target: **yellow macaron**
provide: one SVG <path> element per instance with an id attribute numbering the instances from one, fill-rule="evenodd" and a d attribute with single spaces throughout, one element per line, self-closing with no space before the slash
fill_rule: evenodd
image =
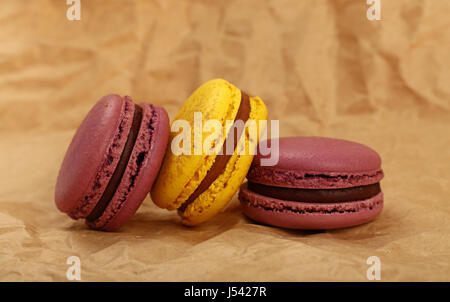
<path id="1" fill-rule="evenodd" d="M 219 79 L 213 79 L 203 84 L 190 96 L 172 122 L 168 148 L 158 177 L 152 188 L 151 193 L 152 200 L 157 206 L 171 210 L 178 210 L 178 214 L 182 217 L 182 223 L 191 226 L 198 225 L 214 216 L 231 200 L 246 176 L 253 158 L 259 138 L 266 125 L 267 115 L 267 110 L 265 105 L 259 97 L 251 97 L 225 80 Z"/>

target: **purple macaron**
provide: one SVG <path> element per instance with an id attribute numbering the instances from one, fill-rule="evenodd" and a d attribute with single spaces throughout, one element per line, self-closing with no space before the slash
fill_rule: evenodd
<path id="1" fill-rule="evenodd" d="M 261 159 L 266 157 L 257 153 L 247 176 L 248 182 L 243 184 L 239 193 L 239 197 L 244 214 L 253 220 L 264 224 L 291 229 L 334 229 L 354 226 L 371 221 L 380 213 L 383 207 L 383 194 L 380 187 L 380 181 L 384 176 L 381 166 L 381 158 L 373 149 L 361 144 L 344 140 L 318 137 L 287 137 L 279 139 L 279 162 L 274 166 L 261 166 Z"/>
<path id="2" fill-rule="evenodd" d="M 64 158 L 57 180 L 55 191 L 55 202 L 58 209 L 66 213 L 73 219 L 85 219 L 87 225 L 94 229 L 109 231 L 116 231 L 132 217 L 150 190 L 160 168 L 167 147 L 169 132 L 169 117 L 163 108 L 146 103 L 134 104 L 130 97 L 111 94 L 100 99 L 90 111 L 81 124 L 73 138 Z"/>

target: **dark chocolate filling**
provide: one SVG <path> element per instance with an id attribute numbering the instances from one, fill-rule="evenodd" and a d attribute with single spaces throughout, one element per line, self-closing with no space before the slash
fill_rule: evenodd
<path id="1" fill-rule="evenodd" d="M 234 135 L 233 146 L 233 150 L 235 150 L 237 146 L 243 130 L 241 127 L 233 127 L 227 136 L 223 143 L 222 150 L 221 154 L 216 155 L 215 161 L 200 184 L 196 189 L 182 205 L 177 209 L 181 212 L 184 212 L 188 205 L 190 205 L 200 195 L 209 188 L 209 187 L 225 169 L 228 162 L 232 156 L 232 154 L 227 154 L 226 150 L 227 140 L 231 139 L 231 136 Z M 241 102 L 239 106 L 237 114 L 234 121 L 242 120 L 245 124 L 249 118 L 251 109 L 250 101 L 249 96 L 245 93 L 241 91 Z"/>
<path id="2" fill-rule="evenodd" d="M 102 196 L 98 202 L 95 207 L 87 217 L 86 219 L 89 221 L 94 221 L 100 217 L 103 214 L 114 195 L 121 181 L 128 164 L 130 158 L 138 135 L 142 120 L 143 115 L 141 106 L 135 105 L 135 109 L 133 117 L 133 121 L 124 148 L 116 168 Z"/>
<path id="3" fill-rule="evenodd" d="M 288 188 L 268 186 L 251 182 L 248 182 L 248 189 L 256 193 L 266 196 L 282 200 L 302 202 L 323 203 L 350 202 L 351 201 L 365 200 L 374 196 L 381 192 L 380 185 L 379 183 L 368 185 L 348 188 L 340 189 L 310 189 Z"/>

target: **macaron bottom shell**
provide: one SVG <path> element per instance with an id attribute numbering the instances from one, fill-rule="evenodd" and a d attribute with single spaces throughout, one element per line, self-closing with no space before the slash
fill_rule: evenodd
<path id="1" fill-rule="evenodd" d="M 252 191 L 247 188 L 247 182 L 240 187 L 239 198 L 242 210 L 247 217 L 257 222 L 267 225 L 290 229 L 317 230 L 333 229 L 350 227 L 366 223 L 371 221 L 382 211 L 383 205 L 383 193 L 381 192 L 374 196 L 364 200 L 336 203 L 310 203 L 282 200 L 261 195 Z"/>

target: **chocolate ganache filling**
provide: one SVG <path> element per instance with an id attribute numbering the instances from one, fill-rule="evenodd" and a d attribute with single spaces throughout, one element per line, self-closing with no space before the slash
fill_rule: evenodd
<path id="1" fill-rule="evenodd" d="M 248 189 L 256 193 L 266 196 L 282 200 L 302 202 L 319 203 L 325 203 L 348 202 L 368 199 L 376 195 L 381 192 L 380 185 L 379 183 L 369 185 L 339 189 L 304 189 L 294 188 L 274 187 L 255 183 L 248 181 Z"/>

